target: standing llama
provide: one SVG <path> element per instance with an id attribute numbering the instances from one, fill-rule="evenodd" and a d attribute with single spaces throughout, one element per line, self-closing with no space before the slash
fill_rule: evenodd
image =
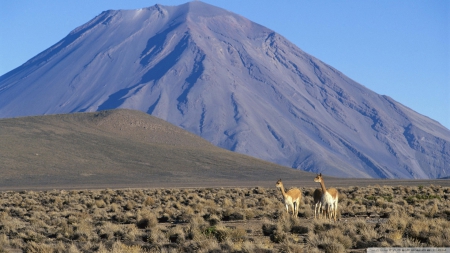
<path id="1" fill-rule="evenodd" d="M 283 196 L 284 201 L 286 208 L 287 213 L 289 214 L 289 206 L 292 206 L 293 212 L 293 217 L 297 217 L 298 215 L 298 210 L 302 196 L 302 195 L 301 191 L 297 188 L 290 189 L 286 193 L 282 182 L 280 178 L 276 183 L 276 187 L 279 188 Z"/>
<path id="2" fill-rule="evenodd" d="M 338 191 L 334 188 L 326 189 L 321 172 L 319 175 L 318 175 L 314 178 L 314 182 L 316 182 L 320 183 L 321 187 L 323 193 L 321 201 L 321 208 L 324 209 L 325 214 L 326 218 L 332 219 L 334 215 L 334 220 L 335 222 L 337 218 L 338 196 Z"/>
<path id="3" fill-rule="evenodd" d="M 314 206 L 314 219 L 316 219 L 317 215 L 319 219 L 320 217 L 322 208 L 321 203 L 323 193 L 321 189 L 319 188 L 315 190 L 313 194 Z"/>

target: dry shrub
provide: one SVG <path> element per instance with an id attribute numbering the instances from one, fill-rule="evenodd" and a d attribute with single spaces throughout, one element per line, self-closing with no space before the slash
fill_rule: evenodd
<path id="1" fill-rule="evenodd" d="M 243 207 L 252 208 L 256 207 L 257 205 L 257 200 L 255 199 L 245 199 L 241 200 Z"/>
<path id="2" fill-rule="evenodd" d="M 34 253 L 53 253 L 53 247 L 50 245 L 43 244 L 41 243 L 37 243 L 33 241 L 32 241 L 28 243 L 25 249 L 25 252 Z"/>
<path id="3" fill-rule="evenodd" d="M 100 238 L 109 240 L 114 238 L 116 233 L 117 232 L 121 230 L 120 226 L 111 222 L 106 222 L 97 230 L 97 234 L 98 234 Z"/>
<path id="4" fill-rule="evenodd" d="M 355 203 L 352 207 L 352 212 L 356 215 L 365 215 L 367 212 L 366 206 L 364 205 Z"/>
<path id="5" fill-rule="evenodd" d="M 112 203 L 121 204 L 124 200 L 124 199 L 121 195 L 117 195 L 112 199 Z M 117 192 L 119 194 L 120 194 L 118 190 Z"/>
<path id="6" fill-rule="evenodd" d="M 201 228 L 195 227 L 191 225 L 187 227 L 186 232 L 186 237 L 188 240 L 199 241 L 203 240 L 207 238 L 205 234 L 204 233 L 205 228 L 206 230 L 206 226 Z"/>
<path id="7" fill-rule="evenodd" d="M 345 250 L 344 246 L 332 238 L 325 236 L 321 234 L 315 234 L 314 232 L 310 231 L 308 234 L 308 243 L 307 247 L 309 252 L 313 251 L 310 249 L 319 249 L 323 251 L 324 252 L 334 253 L 334 252 L 338 253 L 345 252 Z"/>
<path id="8" fill-rule="evenodd" d="M 280 243 L 288 239 L 288 234 L 286 230 L 285 232 L 285 227 L 283 226 L 279 223 L 277 223 L 275 227 L 275 228 L 270 236 L 271 241 L 275 243 Z"/>
<path id="9" fill-rule="evenodd" d="M 76 225 L 74 227 L 74 233 L 72 237 L 73 240 L 84 241 L 88 241 L 92 238 L 94 234 L 93 231 L 94 229 L 92 223 L 89 221 L 84 220 L 80 220 L 80 222 Z"/>
<path id="10" fill-rule="evenodd" d="M 360 231 L 360 239 L 356 241 L 356 248 L 360 248 L 377 247 L 378 245 L 378 234 L 374 229 L 370 228 L 364 228 L 364 229 Z"/>
<path id="11" fill-rule="evenodd" d="M 249 253 L 256 252 L 256 247 L 254 243 L 252 242 L 246 241 L 242 243 L 241 248 L 242 252 L 245 253 Z"/>
<path id="12" fill-rule="evenodd" d="M 298 224 L 293 224 L 291 228 L 291 231 L 290 232 L 294 234 L 307 234 L 309 231 L 310 230 L 308 226 L 304 226 L 299 224 L 297 225 Z"/>
<path id="13" fill-rule="evenodd" d="M 353 230 L 357 230 L 355 224 L 339 224 L 339 225 L 328 223 L 327 221 L 319 220 L 315 220 L 313 224 L 313 229 L 308 230 L 308 248 L 318 248 L 323 250 L 326 252 L 345 252 L 345 249 L 349 249 L 353 246 L 353 242 L 356 238 L 356 232 L 353 233 L 354 237 L 348 235 L 349 231 Z"/>
<path id="14" fill-rule="evenodd" d="M 399 231 L 402 233 L 404 232 L 407 226 L 410 219 L 411 219 L 409 215 L 407 213 L 403 212 L 393 212 L 395 213 L 391 214 L 388 220 L 385 225 L 385 227 L 387 230 L 394 231 Z"/>
<path id="15" fill-rule="evenodd" d="M 133 210 L 135 206 L 136 205 L 134 201 L 131 200 L 127 201 L 127 202 L 123 208 L 128 211 Z"/>
<path id="16" fill-rule="evenodd" d="M 346 249 L 350 249 L 352 246 L 352 238 L 351 238 L 348 236 L 343 234 L 341 229 L 336 228 L 325 232 L 324 235 L 325 236 L 333 239 L 333 241 L 335 241 L 341 244 Z"/>
<path id="17" fill-rule="evenodd" d="M 7 234 L 0 234 L 0 252 L 7 252 L 3 249 L 10 246 L 9 239 L 6 235 Z"/>
<path id="18" fill-rule="evenodd" d="M 403 236 L 403 233 L 401 231 L 397 230 L 392 230 L 394 231 L 390 231 L 387 235 L 387 238 L 391 239 L 392 241 L 397 243 L 401 241 Z"/>
<path id="19" fill-rule="evenodd" d="M 155 202 L 154 198 L 153 198 L 149 196 L 145 199 L 145 200 L 143 204 L 145 205 L 143 206 L 151 206 L 155 204 Z"/>
<path id="20" fill-rule="evenodd" d="M 323 232 L 327 231 L 336 227 L 336 225 L 332 223 L 325 219 L 315 219 L 312 224 L 313 228 L 313 232 L 317 234 L 319 234 Z"/>
<path id="21" fill-rule="evenodd" d="M 81 253 L 81 252 L 77 247 L 77 246 L 73 244 L 72 243 L 69 247 L 67 252 L 70 253 Z"/>
<path id="22" fill-rule="evenodd" d="M 279 248 L 280 252 L 300 253 L 303 253 L 304 251 L 303 247 L 300 245 L 296 243 L 294 243 L 289 240 L 286 240 L 282 242 Z"/>
<path id="23" fill-rule="evenodd" d="M 426 213 L 427 217 L 433 218 L 434 216 L 438 211 L 438 206 L 436 201 L 429 201 L 431 202 L 424 204 L 430 208 L 427 208 Z"/>
<path id="24" fill-rule="evenodd" d="M 116 241 L 112 246 L 110 253 L 139 253 L 143 252 L 143 249 L 138 245 L 128 245 L 124 244 L 119 241 Z"/>
<path id="25" fill-rule="evenodd" d="M 134 225 L 126 225 L 128 226 L 123 226 L 120 235 L 122 240 L 132 242 L 136 241 L 137 238 L 140 238 L 141 233 L 138 228 Z"/>
<path id="26" fill-rule="evenodd" d="M 232 207 L 234 206 L 233 201 L 228 198 L 224 198 L 222 203 L 222 207 Z"/>
<path id="27" fill-rule="evenodd" d="M 272 222 L 264 222 L 262 226 L 263 235 L 266 236 L 271 236 L 277 228 L 276 224 Z"/>
<path id="28" fill-rule="evenodd" d="M 210 199 L 207 199 L 203 201 L 202 202 L 205 207 L 208 207 L 214 209 L 218 206 L 217 205 L 214 200 Z"/>
<path id="29" fill-rule="evenodd" d="M 287 232 L 291 231 L 292 224 L 296 222 L 295 221 L 299 218 L 293 217 L 291 216 L 293 215 L 286 213 L 288 212 L 281 212 L 277 220 L 277 225 L 279 225 L 282 229 L 283 231 Z"/>
<path id="30" fill-rule="evenodd" d="M 207 216 L 207 221 L 208 221 L 210 226 L 214 226 L 218 225 L 221 221 L 220 217 L 214 214 L 212 215 L 208 217 Z"/>
<path id="31" fill-rule="evenodd" d="M 420 247 L 423 245 L 418 240 L 411 238 L 406 238 L 401 242 L 400 246 L 403 247 Z"/>
<path id="32" fill-rule="evenodd" d="M 70 238 L 72 237 L 74 233 L 74 229 L 73 225 L 69 225 L 66 220 L 63 220 L 59 223 L 58 228 L 58 233 L 57 238 L 59 239 L 66 238 Z"/>
<path id="33" fill-rule="evenodd" d="M 117 203 L 113 203 L 110 205 L 110 209 L 109 212 L 118 213 L 116 212 L 121 212 L 121 208 L 120 205 L 117 204 Z"/>
<path id="34" fill-rule="evenodd" d="M 238 245 L 236 244 L 228 238 L 227 239 L 220 243 L 220 247 L 222 252 L 236 252 Z"/>
<path id="35" fill-rule="evenodd" d="M 265 194 L 266 192 L 266 190 L 264 188 L 260 187 L 255 187 L 253 190 L 253 194 Z"/>
<path id="36" fill-rule="evenodd" d="M 190 240 L 193 240 L 197 242 L 205 239 L 206 238 L 204 232 L 207 227 L 210 226 L 208 222 L 205 221 L 202 217 L 198 216 L 194 216 L 189 222 L 189 223 L 186 229 L 186 238 Z"/>
<path id="37" fill-rule="evenodd" d="M 168 231 L 167 235 L 170 242 L 180 244 L 184 242 L 185 242 L 185 233 L 181 227 L 179 226 L 174 226 Z"/>
<path id="38" fill-rule="evenodd" d="M 301 205 L 299 209 L 299 216 L 303 218 L 309 218 L 314 217 L 314 211 L 310 206 L 302 205 Z M 338 210 L 338 218 L 340 218 L 340 213 Z"/>
<path id="39" fill-rule="evenodd" d="M 420 219 L 416 220 L 413 220 L 408 224 L 407 235 L 418 240 L 423 242 L 427 242 L 429 235 L 430 230 L 429 229 L 429 224 L 428 226 L 429 221 L 426 219 Z"/>
<path id="40" fill-rule="evenodd" d="M 433 246 L 434 247 L 450 247 L 450 228 L 446 228 L 442 231 L 442 235 L 434 235 L 430 236 L 429 241 L 429 245 Z"/>
<path id="41" fill-rule="evenodd" d="M 332 241 L 325 243 L 319 246 L 321 247 L 318 247 L 323 249 L 325 253 L 341 253 L 346 251 L 344 246 L 340 243 L 336 241 Z"/>
<path id="42" fill-rule="evenodd" d="M 180 212 L 181 210 L 181 214 L 176 218 L 181 222 L 189 222 L 195 215 L 195 211 L 189 206 L 182 206 Z"/>
<path id="43" fill-rule="evenodd" d="M 247 233 L 245 229 L 241 228 L 236 228 L 232 229 L 229 229 L 228 232 L 229 239 L 234 242 L 238 242 L 240 243 L 244 242 L 247 235 Z"/>
<path id="44" fill-rule="evenodd" d="M 244 229 L 238 228 L 231 228 L 227 227 L 222 224 L 218 224 L 217 226 L 212 226 L 208 227 L 203 231 L 204 235 L 208 238 L 214 238 L 220 243 L 228 241 L 233 243 L 238 242 L 242 243 L 245 239 L 246 235 L 246 231 Z"/>
<path id="45" fill-rule="evenodd" d="M 137 227 L 142 229 L 155 227 L 158 223 L 158 221 L 156 215 L 151 211 L 147 209 L 142 209 L 138 212 L 137 217 Z"/>
<path id="46" fill-rule="evenodd" d="M 410 238 L 421 243 L 432 246 L 437 247 L 446 247 L 450 246 L 450 241 L 449 243 L 450 235 L 450 224 L 447 220 L 439 219 L 427 219 L 423 218 L 418 220 L 414 219 L 410 219 L 409 223 L 405 232 L 407 238 Z"/>
<path id="47" fill-rule="evenodd" d="M 244 216 L 247 220 L 251 220 L 251 219 L 255 218 L 256 214 L 257 215 L 255 210 L 250 208 L 246 208 L 242 211 L 244 212 Z"/>
<path id="48" fill-rule="evenodd" d="M 147 241 L 152 244 L 160 244 L 167 243 L 168 241 L 166 234 L 160 229 L 158 227 L 154 227 L 149 230 L 149 233 L 147 237 Z"/>
<path id="49" fill-rule="evenodd" d="M 105 208 L 106 206 L 106 204 L 104 200 L 100 199 L 101 200 L 96 200 L 95 202 L 95 206 L 99 208 Z"/>
<path id="50" fill-rule="evenodd" d="M 112 216 L 112 221 L 119 223 L 123 223 L 122 224 L 127 222 L 128 220 L 128 219 L 125 213 L 119 212 L 121 213 L 118 213 Z"/>
<path id="51" fill-rule="evenodd" d="M 259 199 L 259 206 L 268 207 L 272 206 L 273 204 L 273 199 L 268 197 L 263 197 Z"/>
<path id="52" fill-rule="evenodd" d="M 4 213 L 1 222 L 2 226 L 1 231 L 7 233 L 17 232 L 18 230 L 26 227 L 26 223 L 21 220 L 21 219 L 10 217 L 8 214 Z"/>
<path id="53" fill-rule="evenodd" d="M 343 201 L 339 200 L 338 209 L 339 207 L 339 213 L 341 213 L 345 216 L 354 216 L 355 214 L 353 210 L 354 202 L 353 200 L 348 199 Z"/>
<path id="54" fill-rule="evenodd" d="M 98 253 L 109 253 L 110 251 L 106 248 L 104 244 L 100 242 L 95 252 Z"/>
<path id="55" fill-rule="evenodd" d="M 347 195 L 344 191 L 343 189 L 339 188 L 338 187 L 339 197 L 338 195 L 339 199 L 339 202 L 343 202 L 347 200 L 348 200 L 348 196 Z"/>
<path id="56" fill-rule="evenodd" d="M 197 241 L 198 246 L 199 248 L 197 252 L 201 253 L 204 252 L 223 252 L 217 240 L 213 238 L 209 238 L 201 241 Z"/>
<path id="57" fill-rule="evenodd" d="M 245 211 L 244 213 L 241 209 L 235 208 L 228 208 L 223 212 L 222 216 L 222 220 L 227 221 L 244 220 L 245 220 Z"/>

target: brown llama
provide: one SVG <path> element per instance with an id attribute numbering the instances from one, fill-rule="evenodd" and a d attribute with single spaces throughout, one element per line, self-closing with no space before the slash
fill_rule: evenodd
<path id="1" fill-rule="evenodd" d="M 285 204 L 287 213 L 289 214 L 289 206 L 292 206 L 293 212 L 293 217 L 297 217 L 298 215 L 298 210 L 302 196 L 302 195 L 301 191 L 297 188 L 290 189 L 286 193 L 282 182 L 280 178 L 276 183 L 276 187 L 279 188 L 283 196 L 284 204 Z"/>
<path id="2" fill-rule="evenodd" d="M 326 189 L 323 178 L 321 173 L 314 178 L 314 182 L 316 182 L 320 183 L 321 187 L 323 193 L 321 201 L 321 208 L 325 210 L 327 218 L 332 219 L 334 215 L 334 221 L 336 221 L 337 217 L 338 197 L 338 193 L 337 189 L 334 188 Z"/>

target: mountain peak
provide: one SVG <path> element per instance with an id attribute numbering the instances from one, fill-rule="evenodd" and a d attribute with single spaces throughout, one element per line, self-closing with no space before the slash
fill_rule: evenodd
<path id="1" fill-rule="evenodd" d="M 0 77 L 0 118 L 19 116 L 96 111 L 119 108 L 135 109 L 158 117 L 202 137 L 217 146 L 294 168 L 336 176 L 398 178 L 438 178 L 450 175 L 450 131 L 439 124 L 385 96 L 381 96 L 350 79 L 335 69 L 303 51 L 275 32 L 238 15 L 205 3 L 195 1 L 177 6 L 156 5 L 145 9 L 106 11 L 74 30 L 62 40 L 16 69 Z"/>

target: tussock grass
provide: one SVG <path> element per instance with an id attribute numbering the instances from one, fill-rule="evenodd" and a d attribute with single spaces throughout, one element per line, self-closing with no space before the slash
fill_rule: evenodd
<path id="1" fill-rule="evenodd" d="M 450 247 L 450 189 L 436 186 L 394 186 L 359 187 L 338 188 L 341 198 L 338 209 L 338 222 L 313 218 L 312 193 L 315 188 L 303 188 L 304 196 L 299 211 L 299 216 L 294 218 L 287 214 L 276 189 L 259 187 L 231 189 L 223 188 L 193 189 L 145 189 L 49 191 L 12 191 L 0 192 L 0 252 L 18 251 L 33 252 L 244 252 L 343 252 L 371 247 L 394 247 L 409 246 Z"/>

